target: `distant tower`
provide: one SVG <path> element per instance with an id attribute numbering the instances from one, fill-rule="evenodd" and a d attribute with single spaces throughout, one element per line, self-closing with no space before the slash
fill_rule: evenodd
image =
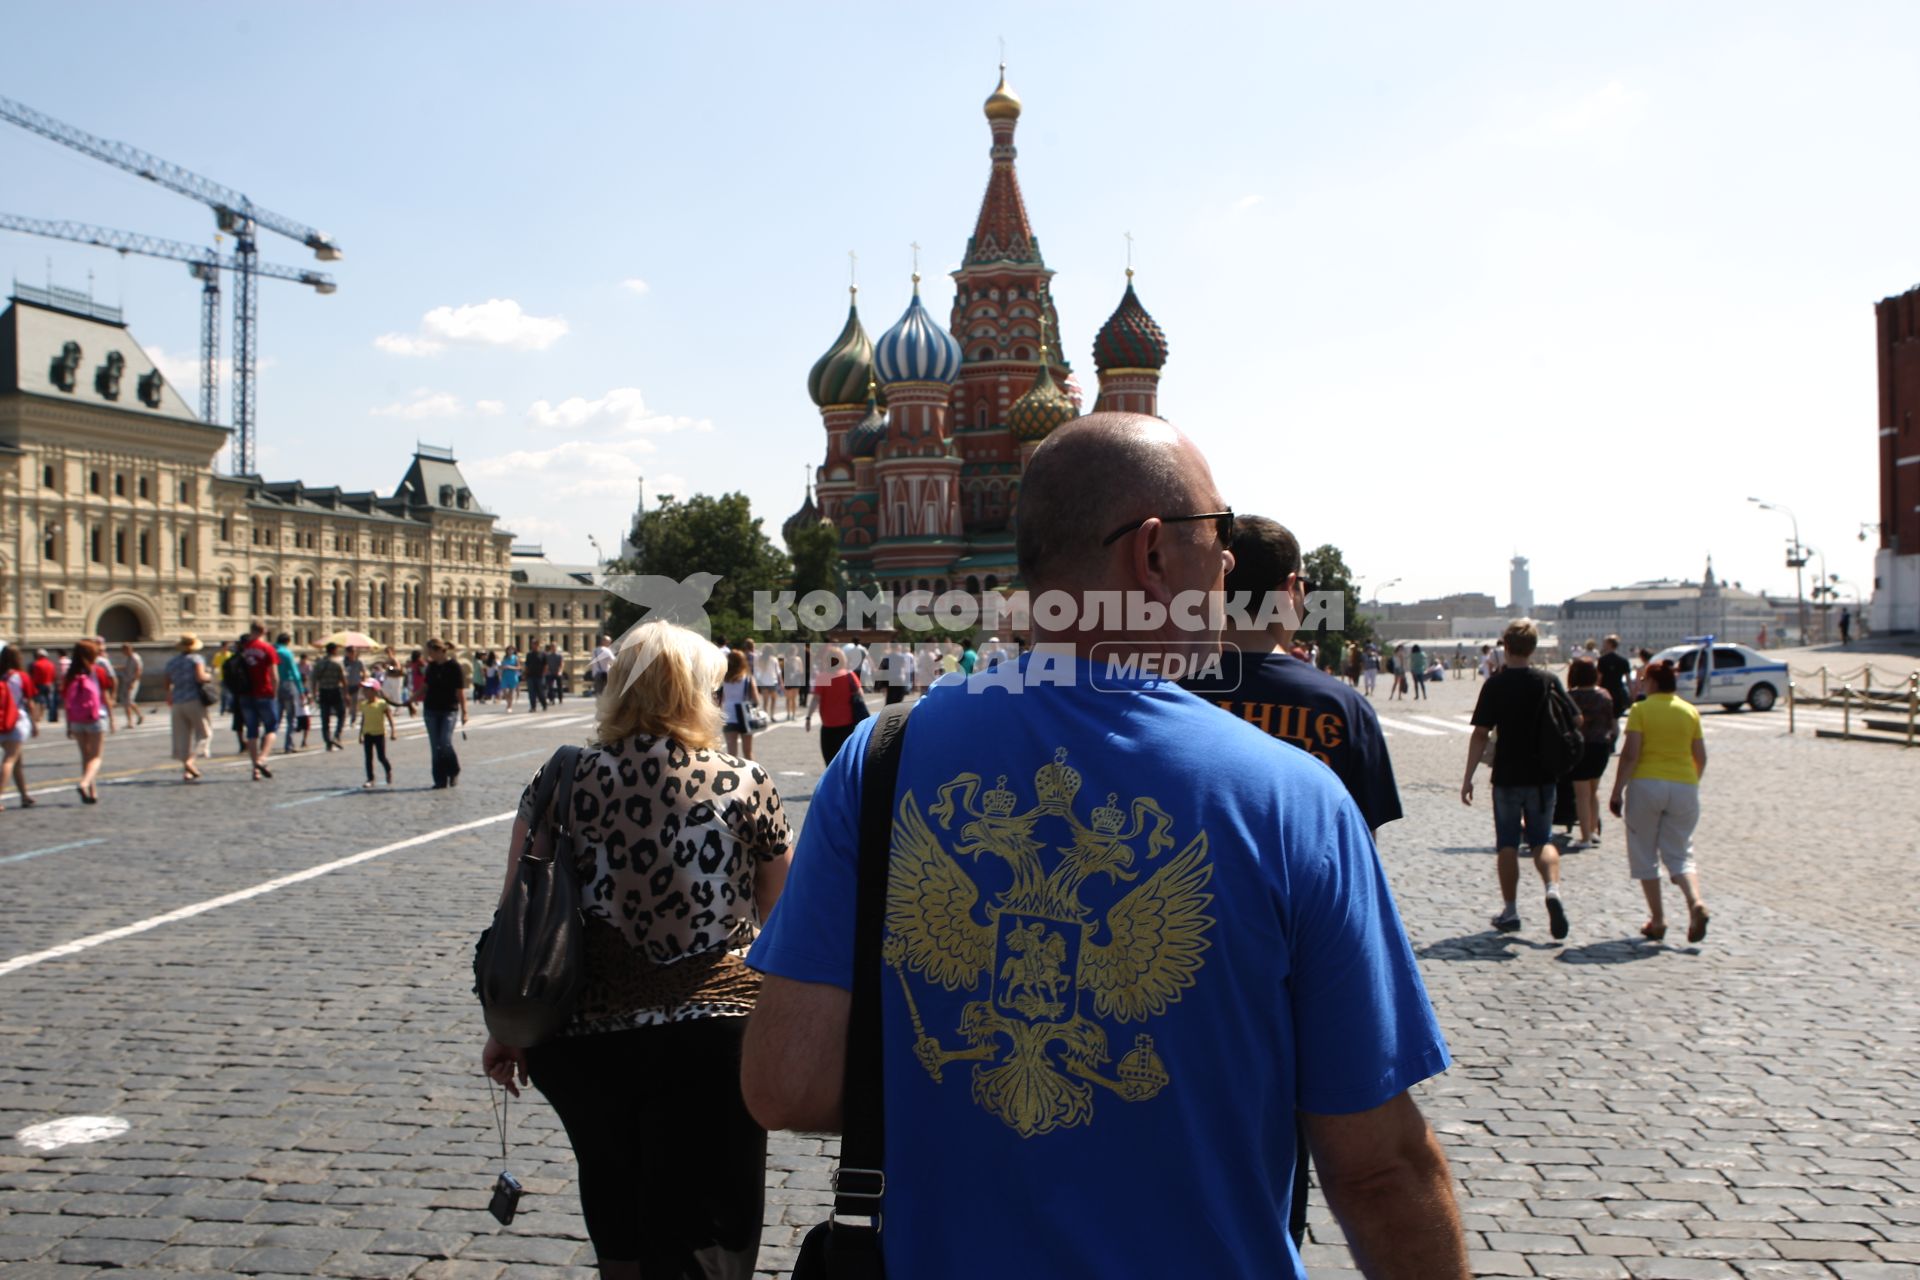
<path id="1" fill-rule="evenodd" d="M 1530 615 L 1534 607 L 1534 598 L 1530 583 L 1529 564 L 1527 558 L 1516 555 L 1511 559 L 1510 578 L 1510 609 L 1517 617 Z"/>
<path id="2" fill-rule="evenodd" d="M 1094 344 L 1094 360 L 1101 381 L 1094 411 L 1123 411 L 1158 416 L 1157 385 L 1169 350 L 1163 330 L 1138 300 L 1133 285 L 1133 268 L 1127 267 L 1127 285 L 1119 306 L 1099 331 Z"/>
<path id="3" fill-rule="evenodd" d="M 878 448 L 873 472 L 878 510 L 878 533 L 872 560 L 873 574 L 881 588 L 907 590 L 918 575 L 926 575 L 930 584 L 953 559 L 953 546 L 963 538 L 960 495 L 962 458 L 950 440 L 949 421 L 954 382 L 960 373 L 963 352 L 958 342 L 925 311 L 920 295 L 920 275 L 914 272 L 912 300 L 899 321 L 880 338 L 874 349 L 874 367 L 887 399 L 887 428 Z"/>
<path id="4" fill-rule="evenodd" d="M 635 513 L 622 544 L 622 556 L 629 560 L 637 560 L 640 553 L 637 537 L 640 523 L 645 513 L 644 496 L 644 476 L 637 476 L 638 496 Z"/>
<path id="5" fill-rule="evenodd" d="M 1019 453 L 1022 469 L 1042 441 L 1056 428 L 1077 416 L 1077 410 L 1068 393 L 1054 382 L 1049 369 L 1049 351 L 1045 319 L 1043 311 L 1038 374 L 1032 386 L 1013 405 L 1007 415 L 1008 426 L 1019 445 Z"/>
<path id="6" fill-rule="evenodd" d="M 820 412 L 827 437 L 826 454 L 813 489 L 819 516 L 840 529 L 843 549 L 861 558 L 871 533 L 858 530 L 860 514 L 871 514 L 870 500 L 862 501 L 863 490 L 856 482 L 855 454 L 848 449 L 847 437 L 876 406 L 873 367 L 873 345 L 864 329 L 857 310 L 857 286 L 850 286 L 847 318 L 838 338 L 813 366 L 808 378 L 808 393 Z"/>

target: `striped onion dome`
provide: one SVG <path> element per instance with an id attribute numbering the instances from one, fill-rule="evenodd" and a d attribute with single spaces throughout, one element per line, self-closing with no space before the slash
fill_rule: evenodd
<path id="1" fill-rule="evenodd" d="M 1014 437 L 1023 442 L 1037 442 L 1044 439 L 1056 428 L 1078 415 L 1069 395 L 1054 382 L 1048 365 L 1046 349 L 1043 345 L 1039 374 L 1031 388 L 1015 402 L 1008 412 L 1008 425 Z"/>
<path id="2" fill-rule="evenodd" d="M 873 344 L 862 326 L 857 310 L 857 286 L 849 289 L 852 298 L 846 322 L 837 339 L 813 366 L 808 377 L 808 393 L 818 407 L 858 404 L 865 396 L 872 372 Z"/>
<path id="3" fill-rule="evenodd" d="M 861 422 L 849 430 L 844 442 L 847 456 L 855 459 L 875 456 L 878 448 L 887 436 L 888 422 L 886 411 L 879 406 L 874 393 L 870 388 L 868 399 L 868 412 Z"/>
<path id="4" fill-rule="evenodd" d="M 919 275 L 915 273 L 913 299 L 900 320 L 880 338 L 874 349 L 874 361 L 879 380 L 882 385 L 904 382 L 935 382 L 951 384 L 957 379 L 962 361 L 962 350 L 957 341 L 926 312 L 919 295 Z"/>
<path id="5" fill-rule="evenodd" d="M 1119 306 L 1099 331 L 1094 344 L 1095 367 L 1100 371 L 1126 368 L 1159 370 L 1164 366 L 1169 350 L 1163 330 L 1141 304 L 1133 288 L 1132 272 L 1129 268 L 1127 287 Z"/>

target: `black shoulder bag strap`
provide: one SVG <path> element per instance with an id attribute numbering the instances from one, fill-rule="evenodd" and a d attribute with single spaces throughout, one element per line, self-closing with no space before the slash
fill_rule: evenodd
<path id="1" fill-rule="evenodd" d="M 831 1250 L 835 1276 L 881 1275 L 878 1233 L 885 1187 L 883 1085 L 880 997 L 883 965 L 882 952 L 895 792 L 910 704 L 899 703 L 880 712 L 869 740 L 862 779 L 853 976 L 843 1099 L 843 1132 L 840 1163 L 833 1177 L 835 1196 Z"/>

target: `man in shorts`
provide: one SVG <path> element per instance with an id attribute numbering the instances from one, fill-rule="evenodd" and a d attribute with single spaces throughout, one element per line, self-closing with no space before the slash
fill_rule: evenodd
<path id="1" fill-rule="evenodd" d="M 267 641 L 265 625 L 257 622 L 251 626 L 247 643 L 232 660 L 243 663 L 244 691 L 241 707 L 245 727 L 247 747 L 255 779 L 273 776 L 265 761 L 272 755 L 272 745 L 279 720 L 277 692 L 279 656 L 273 645 Z"/>
<path id="2" fill-rule="evenodd" d="M 1558 940 L 1567 937 L 1568 921 L 1560 890 L 1559 851 L 1550 838 L 1557 777 L 1545 758 L 1539 734 L 1546 698 L 1557 698 L 1565 702 L 1571 723 L 1578 723 L 1579 711 L 1557 676 L 1530 663 L 1540 635 L 1532 618 L 1511 622 L 1501 638 L 1502 663 L 1482 685 L 1473 716 L 1466 769 L 1460 792 L 1463 804 L 1473 804 L 1475 773 L 1485 752 L 1489 736 L 1496 732 L 1492 782 L 1497 855 L 1497 873 L 1504 906 L 1491 925 L 1501 932 L 1514 932 L 1522 926 L 1517 910 L 1518 852 L 1523 836 L 1544 886 L 1551 935 Z"/>

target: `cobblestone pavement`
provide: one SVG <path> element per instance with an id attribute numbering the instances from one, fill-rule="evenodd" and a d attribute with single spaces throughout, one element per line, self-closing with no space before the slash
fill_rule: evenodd
<path id="1" fill-rule="evenodd" d="M 509 813 L 527 775 L 555 744 L 585 735 L 587 705 L 570 701 L 556 714 L 474 717 L 459 790 L 426 791 L 425 742 L 415 723 L 395 746 L 398 789 L 361 792 L 358 754 L 276 757 L 276 780 L 253 785 L 223 754 L 198 788 L 178 785 L 158 729 L 110 739 L 101 805 L 82 808 L 73 793 L 74 751 L 60 738 L 28 750 L 42 805 L 0 814 L 0 1277 L 118 1274 L 475 1277 L 592 1275 L 564 1139 L 538 1098 L 513 1110 L 513 1166 L 530 1189 L 521 1218 L 502 1229 L 483 1210 L 500 1155 L 476 1062 L 481 1033 L 467 975 L 472 942 L 497 890 Z M 1784 716 L 1708 713 L 1710 761 L 1698 847 L 1714 922 L 1706 944 L 1651 946 L 1634 939 L 1645 909 L 1625 872 L 1620 831 L 1565 859 L 1572 937 L 1552 944 L 1529 882 L 1521 934 L 1497 935 L 1487 787 L 1470 811 L 1456 797 L 1473 683 L 1439 685 L 1428 703 L 1382 704 L 1409 817 L 1383 831 L 1381 849 L 1457 1063 L 1419 1093 L 1454 1162 L 1479 1275 L 1569 1277 L 1920 1277 L 1920 1011 L 1915 779 L 1920 753 L 1784 735 Z M 823 1213 L 831 1140 L 774 1136 L 762 1268 L 783 1273 L 801 1229 Z M 802 816 L 820 764 L 812 741 L 782 725 L 760 738 L 760 756 Z M 37 1152 L 9 1136 L 29 1126 L 79 1114 L 120 1117 L 131 1126 L 117 1138 Z M 1317 1276 L 1351 1266 L 1334 1223 L 1317 1203 L 1307 1260 Z M 413 843 L 210 909 L 195 906 L 404 842 Z"/>

